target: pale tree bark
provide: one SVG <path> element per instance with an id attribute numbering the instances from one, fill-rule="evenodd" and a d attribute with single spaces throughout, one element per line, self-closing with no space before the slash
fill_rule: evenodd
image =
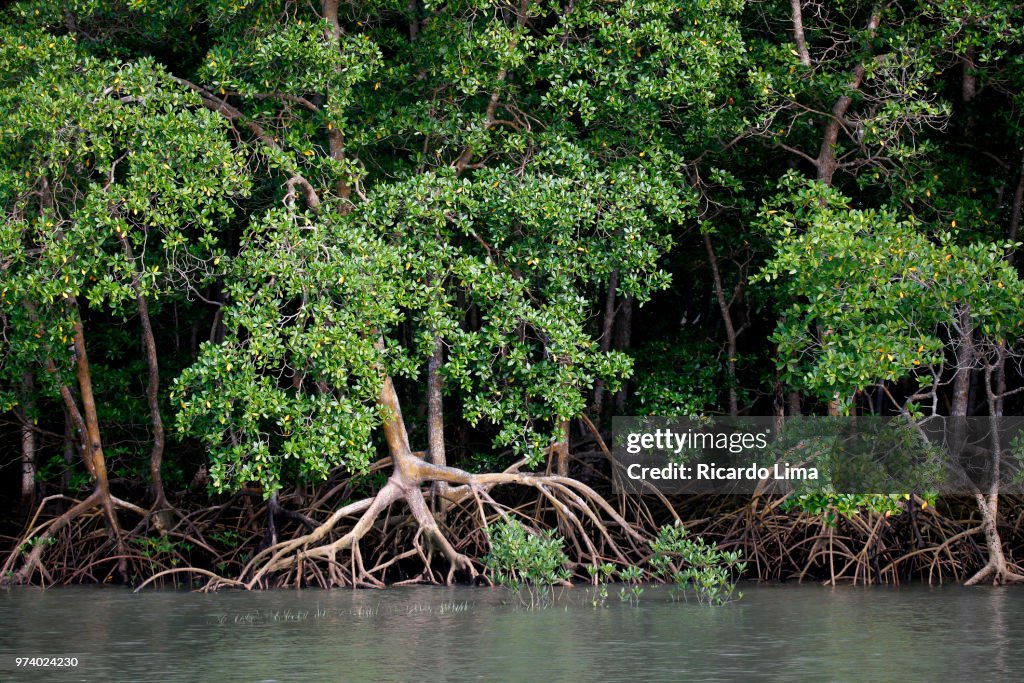
<path id="1" fill-rule="evenodd" d="M 957 347 L 955 352 L 956 366 L 953 384 L 953 393 L 951 407 L 951 416 L 955 418 L 966 418 L 969 414 L 970 393 L 972 377 L 977 355 L 973 337 L 974 331 L 971 311 L 968 306 L 961 306 L 957 312 L 957 320 L 954 327 L 957 337 Z"/>
<path id="2" fill-rule="evenodd" d="M 791 17 L 793 28 L 794 41 L 799 59 L 801 64 L 806 67 L 811 67 L 811 58 L 807 47 L 802 15 L 802 11 L 801 0 L 790 0 L 791 4 Z"/>
<path id="3" fill-rule="evenodd" d="M 1024 577 L 1011 569 L 1004 552 L 998 527 L 1002 440 L 1000 421 L 1003 415 L 1003 397 L 1006 391 L 1005 370 L 1007 351 L 1005 344 L 996 344 L 994 361 L 985 365 L 985 386 L 989 410 L 991 463 L 990 474 L 991 482 L 987 491 L 980 491 L 975 494 L 976 503 L 982 514 L 982 525 L 988 553 L 988 562 L 965 584 L 973 585 L 990 580 L 994 586 L 1024 582 Z"/>
<path id="4" fill-rule="evenodd" d="M 428 405 L 428 452 L 430 460 L 435 465 L 446 466 L 443 405 L 443 379 L 440 372 L 444 362 L 444 343 L 440 336 L 434 338 L 432 353 L 428 363 L 427 401 Z M 444 481 L 436 481 L 432 487 L 432 492 L 435 503 L 443 510 L 445 503 L 444 497 L 448 487 Z"/>
<path id="5" fill-rule="evenodd" d="M 23 508 L 27 511 L 33 507 L 36 497 L 36 434 L 33 424 L 35 384 L 32 372 L 24 372 L 22 378 L 22 401 L 17 410 L 21 428 L 21 500 Z"/>
<path id="6" fill-rule="evenodd" d="M 965 585 L 974 585 L 990 579 L 994 586 L 1024 580 L 1024 578 L 1011 571 L 1005 556 L 998 527 L 999 481 L 999 461 L 1001 447 L 998 422 L 1002 412 L 1001 392 L 997 394 L 993 384 L 993 366 L 986 366 L 986 390 L 988 398 L 992 428 L 990 448 L 992 454 L 991 483 L 986 491 L 975 491 L 974 498 L 982 518 L 981 525 L 985 537 L 988 560 L 985 566 L 967 581 Z M 972 379 L 979 357 L 979 351 L 975 342 L 975 332 L 971 309 L 965 305 L 958 310 L 956 322 L 953 327 L 957 334 L 956 367 L 953 384 L 953 395 L 951 407 L 955 445 L 962 445 L 969 430 L 965 422 L 969 416 Z M 1005 348 L 1001 344 L 997 349 L 997 368 L 1005 363 Z M 1003 382 L 1002 378 L 998 377 L 997 382 Z"/>

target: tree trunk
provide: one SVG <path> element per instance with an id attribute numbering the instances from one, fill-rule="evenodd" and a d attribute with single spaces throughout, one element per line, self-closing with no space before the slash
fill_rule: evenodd
<path id="1" fill-rule="evenodd" d="M 1011 211 L 1007 234 L 1009 241 L 1015 242 L 1019 233 L 1019 229 L 1024 211 L 1024 154 L 1022 154 L 1022 159 L 1020 172 L 1011 207 Z M 1015 251 L 1008 254 L 1008 260 L 1012 265 L 1015 260 Z"/>
<path id="2" fill-rule="evenodd" d="M 800 392 L 796 391 L 790 391 L 787 396 L 787 404 L 790 417 L 791 416 L 802 416 L 802 398 Z"/>
<path id="3" fill-rule="evenodd" d="M 22 376 L 22 398 L 21 405 L 17 408 L 21 426 L 21 501 L 24 510 L 29 511 L 34 505 L 36 497 L 36 453 L 37 447 L 33 423 L 35 382 L 31 372 L 25 372 Z"/>
<path id="4" fill-rule="evenodd" d="M 342 30 L 339 18 L 339 0 L 322 0 L 322 15 L 329 27 L 324 32 L 325 37 L 336 50 L 341 50 L 341 40 Z M 327 122 L 327 133 L 330 155 L 333 160 L 344 161 L 346 156 L 344 136 L 335 122 Z M 339 208 L 341 213 L 348 213 L 352 210 L 351 197 L 352 189 L 346 177 L 343 175 L 336 180 L 334 192 L 341 201 Z M 343 66 L 339 63 L 335 68 L 335 72 L 341 74 Z"/>
<path id="5" fill-rule="evenodd" d="M 728 399 L 730 415 L 734 417 L 738 416 L 738 401 L 736 381 L 737 332 L 732 319 L 729 302 L 725 296 L 722 280 L 717 258 L 709 234 L 705 233 L 703 237 L 705 247 L 712 271 L 715 293 L 724 324 L 727 340 L 727 371 L 729 383 L 728 392 Z"/>
<path id="6" fill-rule="evenodd" d="M 94 479 L 111 531 L 116 537 L 120 538 L 120 530 L 110 493 L 108 477 L 91 377 L 91 373 L 87 355 L 83 324 L 75 309 L 76 318 L 73 324 L 76 373 L 82 405 L 81 419 L 84 430 L 83 450 L 88 468 Z M 62 387 L 66 404 L 71 397 L 70 392 L 66 387 Z M 77 407 L 72 403 L 68 408 L 77 412 Z M 72 300 L 70 308 L 77 309 L 77 305 Z"/>
<path id="7" fill-rule="evenodd" d="M 611 348 L 616 314 L 616 292 L 618 285 L 618 270 L 614 270 L 610 276 L 606 295 L 602 327 L 602 331 L 599 342 L 601 351 L 606 354 Z M 595 424 L 600 425 L 605 392 L 605 382 L 601 379 L 595 381 L 593 400 L 593 412 Z"/>
<path id="8" fill-rule="evenodd" d="M 127 236 L 121 236 L 121 241 L 128 261 L 133 265 L 132 287 L 136 297 L 141 329 L 141 344 L 148 370 L 146 397 L 150 416 L 153 439 L 149 461 L 154 497 L 152 508 L 158 528 L 166 525 L 170 522 L 159 515 L 168 508 L 161 474 L 162 460 L 165 444 L 165 432 L 159 405 L 159 365 L 156 345 L 148 307 L 148 302 L 142 288 L 140 274 L 134 264 L 134 256 Z"/>
<path id="9" fill-rule="evenodd" d="M 801 0 L 791 0 L 791 17 L 793 28 L 794 41 L 800 62 L 804 67 L 811 67 L 811 61 L 806 42 L 803 23 L 802 14 Z"/>
<path id="10" fill-rule="evenodd" d="M 961 88 L 961 95 L 963 103 L 970 103 L 977 95 L 977 78 L 975 72 L 975 54 L 976 52 L 974 48 L 968 48 L 961 60 L 963 70 Z"/>
<path id="11" fill-rule="evenodd" d="M 846 116 L 853 101 L 852 93 L 857 91 L 861 87 L 866 71 L 864 63 L 859 63 L 854 68 L 847 86 L 849 93 L 839 97 L 833 105 L 831 115 L 826 124 L 818 155 L 815 161 L 817 173 L 817 180 L 831 186 L 835 172 L 838 168 L 838 163 L 835 152 L 839 133 Z M 868 35 L 873 38 L 877 31 L 880 21 L 880 9 L 873 10 L 867 26 Z"/>
<path id="12" fill-rule="evenodd" d="M 63 493 L 69 491 L 71 482 L 71 473 L 74 463 L 76 447 L 74 437 L 74 423 L 72 418 L 66 407 L 64 409 L 64 429 L 63 458 L 65 466 L 61 478 L 61 489 Z"/>
<path id="13" fill-rule="evenodd" d="M 428 363 L 427 399 L 428 405 L 428 451 L 430 460 L 434 465 L 446 466 L 443 406 L 443 379 L 440 372 L 444 362 L 444 343 L 440 336 L 434 338 L 433 351 Z M 443 512 L 445 505 L 444 497 L 448 485 L 442 481 L 435 481 L 432 486 L 432 494 L 439 511 Z"/>
<path id="14" fill-rule="evenodd" d="M 985 536 L 988 560 L 985 566 L 967 581 L 965 585 L 974 585 L 990 578 L 994 586 L 1021 579 L 1008 568 L 998 529 L 999 478 L 999 460 L 1001 447 L 997 422 L 1000 416 L 1002 403 L 995 394 L 992 387 L 992 374 L 990 366 L 986 371 L 986 386 L 993 425 L 991 437 L 992 463 L 991 482 L 987 490 L 974 493 L 975 501 L 982 518 L 982 528 Z M 952 405 L 954 457 L 958 455 L 958 444 L 963 444 L 969 431 L 965 422 L 969 415 L 972 378 L 978 352 L 974 342 L 974 331 L 971 310 L 966 304 L 958 310 L 955 328 L 960 343 L 956 351 L 956 367 L 953 385 L 953 396 Z"/>
<path id="15" fill-rule="evenodd" d="M 631 341 L 633 306 L 633 296 L 624 296 L 622 302 L 621 310 L 616 322 L 616 330 L 615 349 L 619 351 L 625 351 L 630 348 Z M 624 384 L 621 389 L 617 392 L 615 405 L 617 413 L 623 414 L 628 394 L 628 384 Z"/>
<path id="16" fill-rule="evenodd" d="M 570 425 L 569 421 L 563 421 L 559 427 L 560 435 L 559 440 L 552 446 L 552 453 L 556 466 L 556 474 L 561 477 L 568 476 L 568 462 L 570 439 Z"/>
<path id="17" fill-rule="evenodd" d="M 958 318 L 956 328 L 959 346 L 956 350 L 956 366 L 953 385 L 953 396 L 951 410 L 951 416 L 955 418 L 967 418 L 969 411 L 971 382 L 976 356 L 973 340 L 974 332 L 970 309 L 966 306 L 962 306 L 957 314 Z"/>
<path id="18" fill-rule="evenodd" d="M 861 62 L 854 67 L 847 85 L 847 92 L 838 98 L 833 104 L 830 116 L 825 125 L 817 157 L 812 160 L 816 170 L 816 179 L 829 187 L 833 184 L 834 176 L 839 167 L 839 162 L 836 155 L 839 134 L 853 101 L 853 93 L 859 90 L 862 85 L 866 71 L 865 63 Z M 877 31 L 881 19 L 880 9 L 876 7 L 872 12 L 866 28 L 869 36 L 873 38 Z M 841 400 L 837 393 L 828 401 L 828 413 L 831 417 L 841 414 Z M 824 334 L 829 334 L 832 330 L 826 330 Z"/>

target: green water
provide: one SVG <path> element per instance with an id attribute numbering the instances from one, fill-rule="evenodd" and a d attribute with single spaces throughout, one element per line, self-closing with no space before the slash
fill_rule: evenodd
<path id="1" fill-rule="evenodd" d="M 592 609 L 584 587 L 564 590 L 553 608 L 530 611 L 505 603 L 509 596 L 498 589 L 425 587 L 376 591 L 228 592 L 206 595 L 161 590 L 135 594 L 116 588 L 20 589 L 0 593 L 0 681 L 149 681 L 163 683 L 289 681 L 699 681 L 765 680 L 782 681 L 861 681 L 1024 680 L 1024 590 L 980 588 L 825 588 L 818 586 L 744 586 L 745 599 L 720 609 L 672 603 L 663 588 L 648 588 L 638 608 L 611 599 L 607 608 Z M 60 670 L 15 668 L 15 657 L 78 657 L 78 667 Z"/>

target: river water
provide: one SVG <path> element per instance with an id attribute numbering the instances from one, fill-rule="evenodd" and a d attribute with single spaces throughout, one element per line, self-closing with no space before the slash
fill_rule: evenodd
<path id="1" fill-rule="evenodd" d="M 606 607 L 594 609 L 586 587 L 563 590 L 552 608 L 529 610 L 517 606 L 503 590 L 483 588 L 406 588 L 383 590 L 228 592 L 210 595 L 156 590 L 136 594 L 116 588 L 17 589 L 0 593 L 0 681 L 149 681 L 160 683 L 307 681 L 331 683 L 353 681 L 595 681 L 855 681 L 1024 680 L 1024 590 L 952 587 L 866 588 L 775 585 L 746 587 L 743 600 L 718 609 L 673 602 L 662 587 L 648 587 L 637 607 L 620 603 L 613 590 Z M 77 657 L 78 667 L 63 669 L 16 668 L 15 657 Z"/>

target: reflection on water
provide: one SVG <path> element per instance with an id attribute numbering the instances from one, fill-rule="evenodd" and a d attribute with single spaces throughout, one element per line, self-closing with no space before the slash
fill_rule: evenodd
<path id="1" fill-rule="evenodd" d="M 150 681 L 162 683 L 210 681 L 552 681 L 903 680 L 1024 680 L 1024 592 L 1010 588 L 824 588 L 816 586 L 746 586 L 744 600 L 720 609 L 672 603 L 663 588 L 647 588 L 639 608 L 611 601 L 605 609 L 593 609 L 583 587 L 563 591 L 556 607 L 532 612 L 502 604 L 508 594 L 487 588 L 411 588 L 376 591 L 228 592 L 211 595 L 156 590 L 137 595 L 116 588 L 20 589 L 0 594 L 0 681 Z M 69 670 L 15 669 L 14 657 L 76 656 L 80 666 Z"/>

